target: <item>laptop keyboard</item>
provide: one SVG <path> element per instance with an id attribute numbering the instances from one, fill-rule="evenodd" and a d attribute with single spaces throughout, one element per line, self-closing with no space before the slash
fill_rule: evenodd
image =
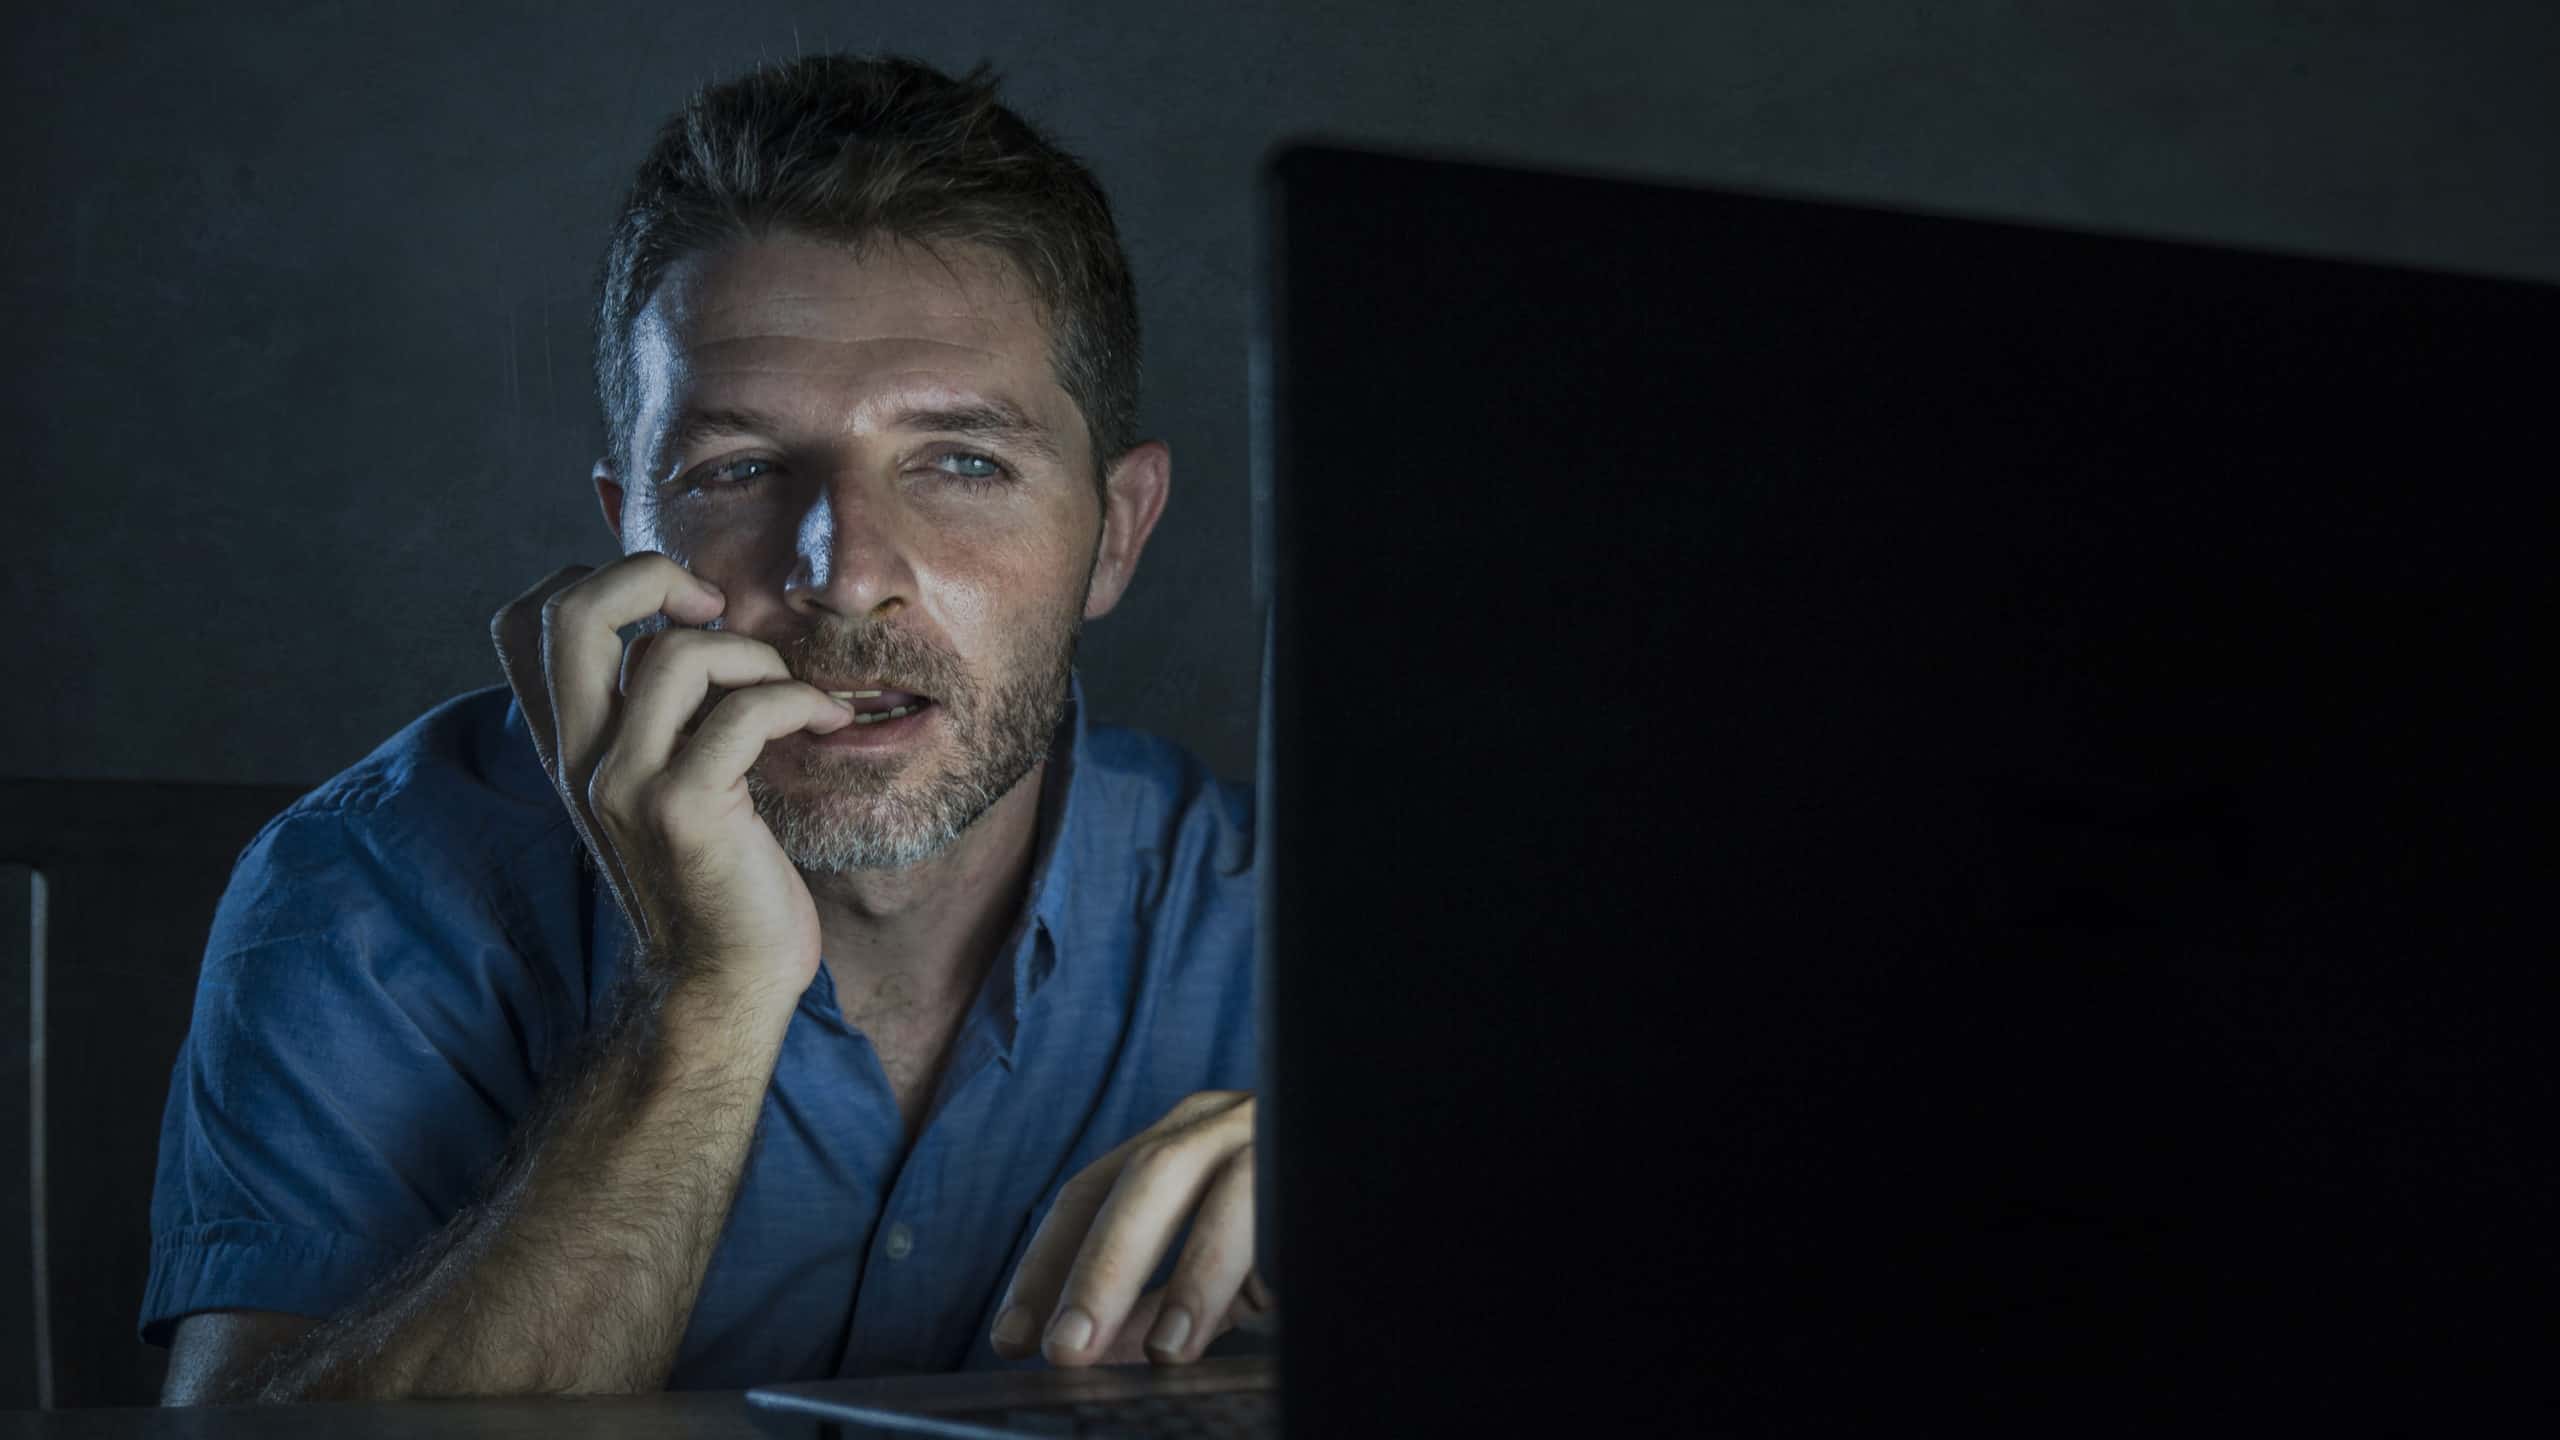
<path id="1" fill-rule="evenodd" d="M 953 1420 L 1027 1436 L 1128 1437 L 1134 1440 L 1269 1440 L 1280 1433 L 1274 1393 L 1268 1390 L 1258 1389 L 1164 1395 L 1046 1407 L 978 1411 L 948 1416 Z"/>

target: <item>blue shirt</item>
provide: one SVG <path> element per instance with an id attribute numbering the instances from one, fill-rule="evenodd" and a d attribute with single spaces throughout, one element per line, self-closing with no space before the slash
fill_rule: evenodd
<path id="1" fill-rule="evenodd" d="M 570 1053 L 630 953 L 630 935 L 608 890 L 595 883 L 509 692 L 498 686 L 448 700 L 272 821 L 242 853 L 211 930 L 191 1030 L 174 1067 L 161 1138 L 143 1338 L 165 1344 L 178 1317 L 205 1309 L 250 1308 L 323 1316 L 341 1308 L 475 1195 L 548 1071 Z M 1195 1091 L 1255 1086 L 1253 796 L 1167 740 L 1086 722 L 1080 676 L 1072 692 L 1044 773 L 1027 908 L 957 1030 L 940 1083 L 912 1149 L 877 1054 L 843 1017 L 823 965 L 791 1020 L 737 1195 L 693 1310 L 670 1385 L 729 1388 L 793 1378 L 1005 1368 L 985 1338 L 1011 1272 L 1065 1181 Z"/>

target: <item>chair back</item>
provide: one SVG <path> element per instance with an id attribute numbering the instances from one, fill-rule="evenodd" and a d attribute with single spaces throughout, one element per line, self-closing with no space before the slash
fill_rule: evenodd
<path id="1" fill-rule="evenodd" d="M 172 1063 L 187 1030 L 209 925 L 238 855 L 264 824 L 304 792 L 302 787 L 0 778 L 0 1073 L 24 1079 L 0 1100 L 0 1352 L 0 1409 L 155 1404 L 167 1356 L 135 1334 L 149 1260 L 149 1212 L 160 1124 Z"/>

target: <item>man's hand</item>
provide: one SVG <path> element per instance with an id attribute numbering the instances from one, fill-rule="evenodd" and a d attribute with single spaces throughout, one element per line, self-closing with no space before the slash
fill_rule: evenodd
<path id="1" fill-rule="evenodd" d="M 696 626 L 724 613 L 721 594 L 660 553 L 637 553 L 594 573 L 581 566 L 556 572 L 495 615 L 490 630 L 547 774 L 644 947 L 604 1016 L 546 1081 L 479 1197 L 348 1307 L 287 1341 L 277 1325 L 248 1338 L 269 1348 L 234 1397 L 276 1400 L 637 1392 L 665 1386 L 739 1183 L 792 1009 L 819 965 L 817 921 L 807 886 L 753 808 L 743 775 L 773 738 L 851 724 L 851 711 L 790 676 L 777 651 L 745 636 L 681 628 L 621 644 L 620 629 L 657 616 Z"/>
<path id="2" fill-rule="evenodd" d="M 549 776 L 652 965 L 680 970 L 663 978 L 706 981 L 725 999 L 754 999 L 786 1010 L 813 979 L 821 957 L 817 915 L 804 882 L 754 808 L 744 777 L 767 743 L 798 731 L 826 734 L 852 723 L 852 711 L 817 688 L 795 681 L 775 648 L 739 634 L 679 627 L 621 643 L 620 629 L 661 615 L 687 626 L 702 626 L 726 609 L 722 592 L 658 552 L 638 552 L 596 571 L 577 565 L 556 572 L 499 611 L 491 634 Z"/>
<path id="3" fill-rule="evenodd" d="M 1163 1364 L 1188 1363 L 1237 1323 L 1270 1313 L 1275 1300 L 1254 1270 L 1253 1096 L 1244 1092 L 1203 1092 L 1181 1101 L 1166 1118 L 1114 1149 L 1069 1181 L 1029 1247 L 1008 1288 L 991 1339 L 998 1355 L 1013 1360 L 1038 1352 L 1058 1366 L 1135 1362 L 1142 1357 Z M 1192 1230 L 1166 1288 L 1140 1295 L 1139 1291 L 1187 1220 Z"/>

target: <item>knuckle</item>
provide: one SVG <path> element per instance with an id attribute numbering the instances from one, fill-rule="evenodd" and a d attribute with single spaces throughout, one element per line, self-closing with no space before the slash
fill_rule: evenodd
<path id="1" fill-rule="evenodd" d="M 764 671 L 766 678 L 787 677 L 789 671 L 778 650 L 768 643 L 733 631 L 698 629 L 689 629 L 684 632 L 696 638 L 692 641 L 708 656 L 718 655 L 731 657 L 731 666 Z"/>
<path id="2" fill-rule="evenodd" d="M 644 635 L 631 640 L 625 647 L 616 683 L 618 692 L 626 698 L 632 694 L 647 671 L 646 657 L 655 646 L 655 637 Z"/>
<path id="3" fill-rule="evenodd" d="M 1106 1308 L 1105 1299 L 1116 1289 L 1124 1288 L 1123 1271 L 1129 1268 L 1116 1247 L 1103 1247 L 1089 1252 L 1081 1258 L 1060 1297 L 1060 1306 L 1077 1305 L 1098 1316 Z"/>
<path id="4" fill-rule="evenodd" d="M 715 718 L 723 726 L 747 730 L 759 729 L 778 705 L 797 702 L 797 698 L 780 692 L 780 687 L 758 684 L 731 690 L 718 701 L 705 721 L 704 730 L 708 732 Z"/>
<path id="5" fill-rule="evenodd" d="M 514 597 L 500 610 L 498 614 L 528 617 L 538 613 L 538 601 L 570 588 L 588 573 L 591 567 L 573 564 L 556 568 Z"/>
<path id="6" fill-rule="evenodd" d="M 1243 1092 L 1223 1091 L 1205 1091 L 1190 1095 L 1176 1105 L 1173 1116 L 1182 1121 L 1196 1120 L 1219 1113 L 1231 1107 L 1243 1096 Z"/>
<path id="7" fill-rule="evenodd" d="M 1215 1277 L 1228 1269 L 1232 1251 L 1228 1241 L 1211 1226 L 1196 1227 L 1192 1238 L 1179 1258 L 1170 1283 L 1175 1288 L 1187 1293 L 1205 1294 Z"/>
<path id="8" fill-rule="evenodd" d="M 688 722 L 691 728 L 684 741 L 684 753 L 695 762 L 715 760 L 727 756 L 738 734 L 752 724 L 753 708 L 742 702 L 736 691 L 695 707 Z"/>
<path id="9" fill-rule="evenodd" d="M 1069 1180 L 1062 1186 L 1050 1213 L 1053 1218 L 1062 1210 L 1080 1209 L 1095 1201 L 1097 1189 L 1107 1185 L 1110 1178 L 1089 1167 Z M 1045 1220 L 1042 1228 L 1048 1228 Z"/>
<path id="10" fill-rule="evenodd" d="M 645 575 L 651 585 L 665 585 L 675 588 L 682 588 L 691 574 L 686 567 L 663 552 L 655 550 L 644 550 L 629 554 L 617 563 L 629 571 Z"/>
<path id="11" fill-rule="evenodd" d="M 601 818 L 620 822 L 629 818 L 621 802 L 625 791 L 619 782 L 620 767 L 613 752 L 608 752 L 598 763 L 588 777 L 583 797 L 590 812 Z"/>
<path id="12" fill-rule="evenodd" d="M 682 628 L 671 628 L 638 638 L 633 643 L 638 649 L 638 658 L 634 663 L 635 670 L 652 671 L 665 670 L 681 663 L 699 649 L 701 632 Z"/>
<path id="13" fill-rule="evenodd" d="M 751 698 L 758 705 L 784 711 L 805 709 L 813 699 L 833 705 L 816 687 L 794 680 L 782 679 L 759 682 L 743 687 L 738 693 Z"/>
<path id="14" fill-rule="evenodd" d="M 528 597 L 520 597 L 499 608 L 489 619 L 489 636 L 502 657 L 513 659 L 538 641 L 544 622 L 543 609 Z"/>
<path id="15" fill-rule="evenodd" d="M 590 811 L 626 832 L 657 817 L 664 804 L 659 777 L 632 775 L 630 762 L 615 751 L 608 751 L 591 774 L 585 791 Z"/>
<path id="16" fill-rule="evenodd" d="M 1221 1123 L 1250 1113 L 1242 1108 L 1251 1098 L 1248 1092 L 1198 1092 L 1178 1102 L 1151 1131 L 1150 1145 L 1206 1134 L 1225 1128 Z"/>
<path id="17" fill-rule="evenodd" d="M 1144 1142 L 1133 1150 L 1124 1169 L 1130 1183 L 1144 1187 L 1160 1183 L 1184 1162 L 1182 1148 L 1177 1141 L 1159 1138 Z"/>

